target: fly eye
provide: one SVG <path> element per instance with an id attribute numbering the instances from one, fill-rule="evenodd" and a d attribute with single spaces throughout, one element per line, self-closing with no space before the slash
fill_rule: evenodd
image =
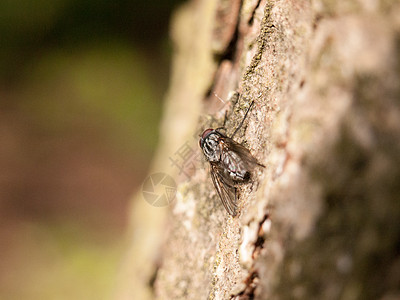
<path id="1" fill-rule="evenodd" d="M 201 149 L 202 147 L 202 143 L 203 139 L 201 137 L 199 140 L 199 145 Z"/>
<path id="2" fill-rule="evenodd" d="M 204 139 L 213 131 L 215 130 L 208 128 L 210 129 L 206 129 L 202 134 L 201 139 Z"/>

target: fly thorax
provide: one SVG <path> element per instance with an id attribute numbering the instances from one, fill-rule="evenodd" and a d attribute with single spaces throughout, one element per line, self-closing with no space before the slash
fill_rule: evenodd
<path id="1" fill-rule="evenodd" d="M 208 161 L 216 162 L 220 160 L 221 156 L 221 148 L 219 144 L 219 140 L 220 136 L 216 133 L 212 133 L 204 140 L 203 151 Z"/>

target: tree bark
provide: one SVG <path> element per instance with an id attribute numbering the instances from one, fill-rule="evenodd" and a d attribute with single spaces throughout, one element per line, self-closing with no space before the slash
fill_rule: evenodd
<path id="1" fill-rule="evenodd" d="M 315 1 L 193 0 L 177 11 L 172 24 L 172 35 L 175 47 L 172 76 L 161 129 L 162 139 L 151 172 L 164 172 L 175 177 L 178 185 L 175 201 L 166 209 L 151 207 L 138 195 L 132 210 L 132 240 L 119 281 L 118 298 L 125 299 L 284 299 L 400 299 L 400 62 L 400 5 L 398 1 Z M 193 150 L 193 157 L 200 153 L 197 136 L 205 129 L 223 126 L 225 113 L 227 133 L 232 133 L 253 100 L 254 106 L 235 140 L 246 146 L 266 168 L 256 168 L 251 182 L 239 188 L 239 215 L 233 218 L 225 211 L 213 187 L 206 162 L 195 160 L 192 169 L 180 170 L 171 166 L 170 160 L 184 144 Z M 228 101 L 231 91 L 239 91 L 239 99 Z"/>

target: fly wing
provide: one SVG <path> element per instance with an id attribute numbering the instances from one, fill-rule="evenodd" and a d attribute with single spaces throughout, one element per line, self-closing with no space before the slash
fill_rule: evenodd
<path id="1" fill-rule="evenodd" d="M 225 141 L 227 148 L 237 153 L 241 158 L 248 168 L 250 170 L 251 170 L 257 165 L 262 167 L 266 167 L 265 166 L 259 163 L 257 159 L 253 156 L 249 150 L 240 144 L 236 142 L 232 139 L 230 138 L 226 138 Z"/>
<path id="2" fill-rule="evenodd" d="M 210 163 L 210 171 L 213 184 L 221 200 L 223 205 L 229 214 L 233 216 L 237 216 L 236 193 L 236 188 L 228 183 L 225 177 L 223 170 L 219 165 L 214 163 Z"/>

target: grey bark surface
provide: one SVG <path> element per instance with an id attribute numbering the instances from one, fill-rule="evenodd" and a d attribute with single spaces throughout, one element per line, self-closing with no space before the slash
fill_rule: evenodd
<path id="1" fill-rule="evenodd" d="M 200 0 L 189 2 L 176 13 L 172 26 L 175 53 L 171 83 L 166 103 L 160 147 L 152 171 L 162 170 L 178 179 L 177 199 L 166 209 L 149 208 L 139 196 L 132 210 L 132 241 L 121 274 L 118 297 L 124 299 L 314 299 L 400 299 L 400 16 L 400 1 L 273 1 Z M 227 113 L 227 132 L 234 132 L 251 100 L 255 102 L 247 121 L 234 139 L 246 146 L 265 167 L 256 169 L 252 182 L 239 188 L 239 215 L 233 218 L 226 213 L 212 185 L 205 160 L 196 162 L 187 178 L 171 167 L 168 159 L 185 143 L 200 153 L 195 136 L 208 127 L 220 127 Z M 226 100 L 230 91 L 238 91 L 241 96 L 237 101 L 221 102 L 214 94 Z"/>

